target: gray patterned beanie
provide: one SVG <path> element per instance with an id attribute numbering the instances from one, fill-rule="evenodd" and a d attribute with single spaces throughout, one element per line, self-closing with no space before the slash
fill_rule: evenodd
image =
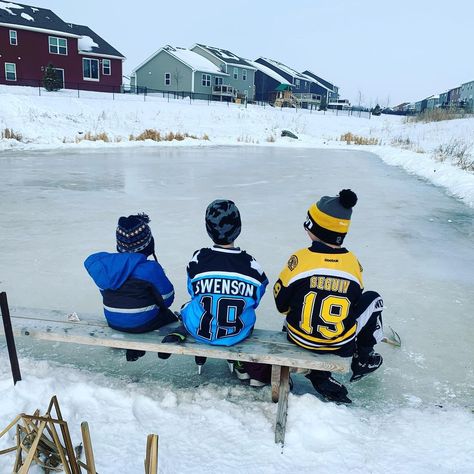
<path id="1" fill-rule="evenodd" d="M 241 232 L 241 219 L 239 211 L 237 207 L 233 201 L 220 199 L 214 201 L 208 205 L 205 216 L 206 228 L 208 234 L 215 244 L 226 245 L 235 241 Z"/>

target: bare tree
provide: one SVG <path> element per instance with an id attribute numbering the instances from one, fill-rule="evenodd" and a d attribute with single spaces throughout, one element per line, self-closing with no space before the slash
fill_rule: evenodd
<path id="1" fill-rule="evenodd" d="M 176 84 L 176 91 L 179 91 L 179 84 L 183 76 L 181 72 L 177 67 L 173 73 L 173 78 Z"/>

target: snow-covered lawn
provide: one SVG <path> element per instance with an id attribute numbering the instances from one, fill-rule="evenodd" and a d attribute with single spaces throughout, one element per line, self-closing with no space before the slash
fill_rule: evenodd
<path id="1" fill-rule="evenodd" d="M 404 117 L 392 116 L 371 117 L 371 119 L 304 110 L 277 109 L 252 105 L 247 106 L 215 102 L 197 101 L 190 103 L 189 99 L 172 99 L 150 96 L 145 97 L 128 94 L 116 95 L 114 101 L 112 94 L 82 92 L 79 99 L 75 91 L 64 91 L 49 93 L 43 90 L 40 97 L 37 88 L 0 86 L 0 132 L 9 129 L 22 136 L 21 141 L 0 139 L 0 150 L 101 147 L 154 146 L 194 146 L 243 145 L 334 148 L 357 148 L 372 151 L 389 164 L 399 166 L 445 188 L 470 206 L 474 206 L 474 173 L 461 170 L 448 160 L 441 162 L 435 159 L 436 149 L 456 142 L 465 145 L 470 160 L 474 159 L 470 152 L 474 142 L 474 119 L 463 119 L 425 124 L 421 123 L 405 123 Z M 188 138 L 180 142 L 143 142 L 129 141 L 130 135 L 137 136 L 147 129 L 155 129 L 163 135 L 170 132 L 194 135 L 198 139 Z M 360 136 L 379 140 L 380 145 L 370 146 L 348 145 L 339 138 L 347 132 Z M 83 140 L 86 135 L 96 136 L 104 132 L 110 142 Z M 280 137 L 281 132 L 285 128 L 299 135 L 299 140 Z M 201 140 L 205 134 L 210 140 Z"/>

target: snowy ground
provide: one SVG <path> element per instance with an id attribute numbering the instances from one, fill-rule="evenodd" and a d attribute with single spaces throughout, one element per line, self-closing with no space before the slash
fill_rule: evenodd
<path id="1" fill-rule="evenodd" d="M 406 123 L 403 117 L 389 116 L 366 118 L 335 116 L 333 112 L 324 113 L 290 109 L 276 110 L 270 107 L 240 105 L 201 101 L 190 103 L 189 99 L 170 99 L 148 96 L 145 103 L 143 96 L 123 94 L 114 96 L 100 93 L 80 92 L 81 97 L 77 99 L 77 91 L 64 91 L 49 93 L 43 90 L 40 97 L 37 88 L 0 86 L 0 132 L 7 128 L 22 135 L 22 142 L 0 139 L 0 150 L 17 149 L 58 149 L 138 146 L 136 142 L 129 142 L 129 135 L 137 136 L 146 129 L 156 129 L 162 133 L 175 132 L 187 133 L 201 138 L 206 133 L 210 141 L 188 139 L 183 142 L 160 143 L 160 146 L 186 146 L 198 144 L 204 146 L 229 145 L 288 146 L 294 147 L 349 148 L 339 137 L 348 132 L 367 138 L 377 138 L 381 145 L 361 147 L 377 153 L 387 164 L 399 166 L 445 188 L 470 206 L 474 206 L 474 174 L 452 166 L 449 160 L 443 162 L 435 161 L 434 156 L 437 148 L 454 144 L 465 146 L 472 161 L 474 126 L 474 118 L 424 124 Z M 87 133 L 95 135 L 105 132 L 111 143 L 81 141 Z M 288 129 L 300 136 L 298 141 L 280 137 L 282 129 Z M 138 143 L 142 146 L 157 146 L 154 142 Z"/>
<path id="2" fill-rule="evenodd" d="M 154 432 L 160 434 L 160 473 L 278 473 L 298 471 L 303 473 L 471 473 L 474 448 L 474 376 L 472 340 L 474 211 L 464 204 L 472 204 L 472 177 L 422 154 L 385 146 L 349 148 L 334 139 L 346 131 L 384 139 L 408 129 L 428 151 L 456 132 L 469 139 L 462 127 L 471 123 L 421 126 L 405 125 L 394 117 L 365 119 L 292 111 L 194 103 L 138 102 L 134 96 L 123 102 L 100 99 L 50 98 L 8 94 L 0 87 L 0 130 L 8 126 L 23 135 L 25 142 L 0 140 L 0 176 L 1 291 L 8 291 L 11 305 L 95 313 L 101 301 L 81 265 L 85 256 L 96 250 L 112 250 L 116 216 L 143 210 L 150 212 L 159 257 L 177 289 L 177 306 L 186 299 L 184 269 L 193 250 L 208 243 L 201 219 L 207 202 L 218 196 L 232 197 L 242 210 L 244 231 L 238 242 L 260 261 L 272 282 L 291 251 L 307 244 L 301 223 L 309 203 L 321 194 L 333 194 L 343 187 L 352 187 L 360 195 L 347 245 L 358 254 L 366 271 L 366 286 L 381 291 L 386 301 L 385 322 L 400 331 L 405 345 L 398 351 L 384 344 L 380 349 L 386 362 L 375 375 L 349 387 L 354 406 L 340 407 L 318 401 L 306 379 L 295 376 L 295 391 L 290 396 L 286 444 L 283 451 L 272 442 L 276 407 L 271 402 L 268 387 L 258 391 L 237 383 L 220 361 L 208 361 L 200 378 L 191 359 L 180 357 L 160 362 L 153 353 L 130 365 L 118 351 L 18 342 L 23 381 L 13 388 L 4 343 L 0 341 L 0 430 L 18 413 L 44 409 L 53 393 L 57 395 L 76 444 L 80 439 L 80 421 L 88 420 L 99 473 L 142 473 L 146 434 Z M 153 143 L 137 148 L 128 143 L 64 143 L 81 131 L 126 137 L 149 128 L 209 136 L 211 141 L 188 141 L 157 146 Z M 448 197 L 444 190 L 379 161 L 368 149 L 405 167 L 419 165 L 419 173 L 445 176 L 445 188 L 465 202 Z M 280 329 L 270 293 L 264 297 L 258 316 L 258 327 Z M 282 128 L 289 128 L 301 135 L 301 143 L 277 137 Z M 7 456 L 0 457 L 0 472 L 8 472 L 13 460 Z M 277 142 L 266 142 L 267 133 L 273 133 Z M 2 438 L 0 450 L 10 444 Z"/>

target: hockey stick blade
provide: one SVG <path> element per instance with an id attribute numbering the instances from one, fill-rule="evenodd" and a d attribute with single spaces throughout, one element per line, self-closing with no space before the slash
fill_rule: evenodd
<path id="1" fill-rule="evenodd" d="M 385 336 L 381 341 L 396 347 L 401 347 L 401 339 L 399 335 L 396 331 L 393 330 L 393 328 L 389 327 L 391 333 L 390 336 Z"/>

